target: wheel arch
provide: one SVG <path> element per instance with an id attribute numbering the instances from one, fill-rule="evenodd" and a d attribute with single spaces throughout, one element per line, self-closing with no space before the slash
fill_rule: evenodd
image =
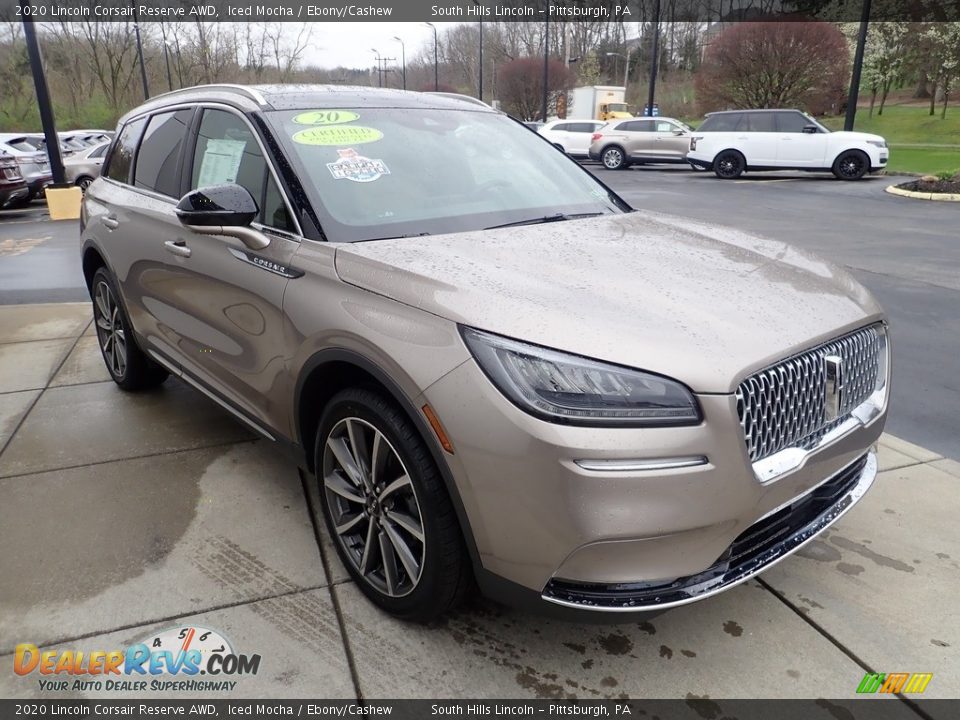
<path id="1" fill-rule="evenodd" d="M 88 293 L 92 293 L 92 288 L 93 276 L 100 267 L 106 268 L 112 272 L 102 253 L 94 244 L 88 241 L 84 245 L 82 252 L 82 269 Z"/>
<path id="2" fill-rule="evenodd" d="M 396 402 L 420 433 L 440 473 L 456 513 L 463 538 L 475 569 L 482 568 L 476 543 L 461 495 L 435 434 L 423 414 L 395 380 L 374 361 L 355 351 L 344 348 L 327 348 L 312 355 L 303 365 L 295 387 L 294 402 L 294 418 L 297 444 L 303 449 L 303 455 L 308 471 L 316 473 L 313 442 L 325 405 L 340 390 L 357 385 L 378 388 Z"/>

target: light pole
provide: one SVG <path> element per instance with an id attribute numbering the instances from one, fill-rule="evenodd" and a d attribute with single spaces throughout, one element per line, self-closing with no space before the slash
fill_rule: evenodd
<path id="1" fill-rule="evenodd" d="M 406 75 L 405 52 L 405 45 L 402 39 L 397 36 L 393 38 L 401 44 L 402 54 L 402 77 L 403 89 L 406 90 Z"/>
<path id="2" fill-rule="evenodd" d="M 483 23 L 481 19 L 479 22 L 479 68 L 478 91 L 478 99 L 483 100 Z M 472 0 L 474 5 L 478 7 L 482 7 L 478 0 Z"/>
<path id="3" fill-rule="evenodd" d="M 624 79 L 623 83 L 625 90 L 627 86 L 631 48 L 627 44 L 627 53 L 625 57 L 622 53 L 612 52 L 607 52 L 605 56 L 614 56 L 626 59 L 625 60 Z"/>
<path id="4" fill-rule="evenodd" d="M 432 28 L 434 35 L 434 55 L 435 77 L 435 92 L 439 91 L 438 74 L 438 40 L 437 29 L 433 23 L 427 22 L 424 24 Z"/>
<path id="5" fill-rule="evenodd" d="M 543 122 L 547 123 L 548 97 L 548 84 L 549 42 L 549 14 L 545 22 L 544 51 L 543 78 L 542 115 Z"/>
<path id="6" fill-rule="evenodd" d="M 130 0 L 130 5 L 134 18 L 134 26 L 138 56 L 140 65 L 144 99 L 149 99 L 149 92 L 144 60 L 139 23 L 139 18 L 136 6 L 134 0 Z"/>
<path id="7" fill-rule="evenodd" d="M 377 59 L 378 85 L 378 87 L 382 88 L 383 84 L 381 65 L 381 57 L 378 50 L 374 49 L 371 49 L 374 54 L 376 55 Z"/>
<path id="8" fill-rule="evenodd" d="M 67 187 L 58 137 L 56 133 L 55 121 L 40 50 L 36 37 L 33 17 L 29 13 L 28 0 L 20 0 L 19 5 L 21 9 L 24 37 L 33 78 L 52 176 L 55 187 L 63 188 Z"/>
<path id="9" fill-rule="evenodd" d="M 654 33 L 653 40 L 648 100 L 647 105 L 650 117 L 654 117 L 654 106 L 658 59 L 659 49 L 659 30 L 660 12 L 661 8 L 660 4 L 660 0 L 656 0 L 653 27 Z"/>
<path id="10" fill-rule="evenodd" d="M 863 0 L 857 43 L 853 65 L 853 69 L 846 110 L 844 126 L 844 131 L 852 131 L 854 127 L 864 53 L 869 23 L 871 0 Z"/>

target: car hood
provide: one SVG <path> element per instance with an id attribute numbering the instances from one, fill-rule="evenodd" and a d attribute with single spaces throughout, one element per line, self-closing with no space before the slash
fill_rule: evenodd
<path id="1" fill-rule="evenodd" d="M 885 137 L 878 135 L 853 131 L 836 131 L 831 133 L 832 138 L 848 141 L 867 142 L 871 141 L 876 142 L 885 142 Z"/>
<path id="2" fill-rule="evenodd" d="M 660 214 L 637 212 L 627 214 L 487 231 L 345 244 L 337 247 L 336 272 L 346 282 L 462 324 L 544 346 L 675 377 L 697 392 L 729 393 L 749 373 L 789 354 L 880 318 L 880 308 L 866 290 L 841 269 L 786 244 Z"/>

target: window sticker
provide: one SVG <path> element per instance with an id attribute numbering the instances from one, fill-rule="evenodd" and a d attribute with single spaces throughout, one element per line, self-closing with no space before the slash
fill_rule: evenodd
<path id="1" fill-rule="evenodd" d="M 292 119 L 295 124 L 306 125 L 331 125 L 352 122 L 360 118 L 359 114 L 352 111 L 337 109 L 329 110 L 316 110 L 304 112 L 297 115 Z"/>
<path id="2" fill-rule="evenodd" d="M 389 175 L 390 171 L 381 159 L 371 159 L 358 154 L 356 150 L 349 148 L 347 149 L 338 149 L 339 159 L 326 165 L 331 174 L 335 180 L 348 180 L 361 183 L 373 182 L 384 175 Z"/>
<path id="3" fill-rule="evenodd" d="M 374 142 L 383 138 L 383 133 L 376 129 L 363 126 L 337 125 L 313 127 L 299 131 L 292 136 L 292 140 L 299 144 L 317 146 L 353 145 Z"/>
<path id="4" fill-rule="evenodd" d="M 203 187 L 227 183 L 235 183 L 247 141 L 226 139 L 209 139 L 207 143 L 201 163 L 201 167 L 198 180 L 198 187 Z"/>

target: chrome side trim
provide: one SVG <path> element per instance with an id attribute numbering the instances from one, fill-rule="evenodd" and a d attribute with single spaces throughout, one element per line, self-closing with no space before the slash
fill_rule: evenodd
<path id="1" fill-rule="evenodd" d="M 155 362 L 161 365 L 172 374 L 184 381 L 216 403 L 246 425 L 264 437 L 275 442 L 276 438 L 259 424 L 248 418 L 190 376 L 179 369 L 154 350 L 148 348 L 147 352 Z"/>
<path id="2" fill-rule="evenodd" d="M 600 459 L 582 459 L 574 460 L 575 464 L 584 470 L 600 472 L 641 472 L 701 466 L 708 464 L 707 456 L 690 456 L 688 457 L 621 460 L 615 459 L 608 460 Z"/>
<path id="3" fill-rule="evenodd" d="M 877 455 L 872 449 L 868 454 L 858 481 L 831 508 L 799 531 L 783 540 L 780 544 L 769 550 L 764 562 L 740 573 L 720 576 L 701 586 L 701 590 L 694 596 L 671 602 L 656 604 L 625 606 L 600 606 L 573 602 L 556 598 L 542 593 L 541 598 L 547 602 L 578 610 L 610 613 L 639 612 L 646 610 L 661 610 L 697 602 L 739 585 L 780 562 L 794 553 L 814 539 L 844 516 L 860 500 L 873 484 L 877 474 Z"/>

